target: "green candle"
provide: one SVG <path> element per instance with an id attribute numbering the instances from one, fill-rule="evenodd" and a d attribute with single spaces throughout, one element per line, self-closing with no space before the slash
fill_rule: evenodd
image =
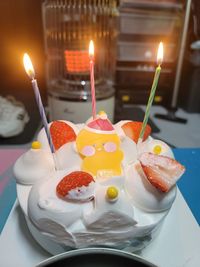
<path id="1" fill-rule="evenodd" d="M 151 89 L 150 94 L 147 105 L 144 118 L 143 121 L 142 128 L 140 132 L 139 141 L 142 141 L 145 130 L 148 120 L 150 113 L 150 109 L 152 105 L 154 98 L 158 82 L 161 70 L 161 65 L 163 57 L 163 46 L 162 41 L 159 45 L 157 57 L 158 67 L 156 69 L 154 77 L 153 82 Z"/>

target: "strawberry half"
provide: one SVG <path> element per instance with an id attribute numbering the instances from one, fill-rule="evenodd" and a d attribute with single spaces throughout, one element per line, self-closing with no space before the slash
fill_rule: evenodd
<path id="1" fill-rule="evenodd" d="M 185 167 L 175 160 L 171 158 L 164 156 L 158 155 L 151 153 L 143 153 L 139 159 L 144 172 L 147 178 L 152 185 L 164 192 L 168 192 L 177 181 L 182 175 L 185 171 Z"/>
<path id="2" fill-rule="evenodd" d="M 50 132 L 55 150 L 57 150 L 63 145 L 69 142 L 75 141 L 76 139 L 76 135 L 72 127 L 70 126 L 66 123 L 62 121 L 53 121 L 50 127 Z"/>
<path id="3" fill-rule="evenodd" d="M 121 126 L 126 136 L 127 136 L 137 143 L 139 138 L 139 136 L 142 126 L 142 122 L 132 121 L 126 123 Z M 145 141 L 151 133 L 151 128 L 147 123 L 145 130 L 143 138 L 143 141 Z"/>
<path id="4" fill-rule="evenodd" d="M 58 184 L 56 188 L 57 195 L 62 198 L 66 198 L 80 200 L 86 200 L 91 199 L 91 198 L 93 194 L 93 187 L 95 180 L 94 182 L 93 176 L 86 172 L 80 171 L 75 171 L 65 176 Z"/>

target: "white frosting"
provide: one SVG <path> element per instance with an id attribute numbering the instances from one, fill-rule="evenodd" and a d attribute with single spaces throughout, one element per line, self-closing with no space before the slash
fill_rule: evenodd
<path id="1" fill-rule="evenodd" d="M 39 182 L 33 186 L 29 196 L 28 203 L 28 214 L 32 221 L 37 225 L 41 219 L 48 219 L 52 220 L 58 224 L 66 227 L 73 223 L 78 219 L 79 219 L 82 213 L 81 204 L 77 204 L 72 202 L 66 203 L 66 201 L 62 199 L 57 197 L 55 189 L 59 181 L 63 178 L 63 174 L 59 172 L 55 172 L 57 173 L 52 173 L 51 177 L 40 182 Z"/>
<path id="2" fill-rule="evenodd" d="M 19 157 L 14 166 L 14 172 L 17 182 L 20 183 L 29 185 L 33 184 L 37 181 L 44 177 L 48 177 L 49 173 L 50 173 L 55 169 L 53 157 L 51 153 L 47 151 L 40 149 L 30 149 L 30 150 L 26 152 L 26 153 Z"/>
<path id="3" fill-rule="evenodd" d="M 109 231 L 107 230 L 117 231 L 119 227 L 121 229 L 132 226 L 136 223 L 133 215 L 134 214 L 133 207 L 131 204 L 129 199 L 124 191 L 124 177 L 114 177 L 106 181 L 104 180 L 101 184 L 101 181 L 97 182 L 95 190 L 95 195 L 94 208 L 92 212 L 88 212 L 88 211 L 84 213 L 84 220 L 86 224 L 88 229 L 98 229 L 98 231 Z M 118 189 L 119 193 L 117 200 L 113 202 L 108 201 L 106 194 L 107 188 L 110 186 L 114 186 Z"/>
<path id="4" fill-rule="evenodd" d="M 124 120 L 120 121 L 114 125 L 115 130 L 118 135 L 119 135 L 120 139 L 123 139 L 125 136 L 126 138 L 126 136 L 122 128 L 122 125 L 128 122 L 130 122 L 130 120 Z"/>
<path id="5" fill-rule="evenodd" d="M 154 149 L 156 146 L 160 146 L 161 150 L 161 153 L 158 155 L 167 156 L 171 158 L 175 158 L 174 157 L 173 153 L 171 149 L 167 144 L 162 141 L 154 139 L 150 137 L 145 141 L 137 144 L 138 154 L 138 156 L 142 154 L 142 153 L 149 152 L 154 153 Z"/>
<path id="6" fill-rule="evenodd" d="M 75 142 L 69 142 L 58 149 L 55 153 L 55 158 L 58 171 L 59 170 L 66 170 L 70 168 L 72 167 L 70 166 L 74 166 L 75 169 L 78 170 L 80 169 L 81 161 L 81 159 L 79 155 L 75 150 Z"/>
<path id="7" fill-rule="evenodd" d="M 160 212 L 164 210 L 168 210 L 171 206 L 175 198 L 176 194 L 176 187 L 172 188 L 167 194 L 159 191 L 153 186 L 150 183 L 145 176 L 140 164 L 138 160 L 136 162 L 129 166 L 126 171 L 126 177 L 125 181 L 126 185 L 126 189 L 130 197 L 133 201 L 135 205 L 144 210 L 150 212 Z"/>
<path id="8" fill-rule="evenodd" d="M 126 136 L 126 137 L 123 138 L 121 142 L 121 148 L 124 153 L 124 158 L 122 163 L 124 167 L 136 161 L 137 159 L 137 147 L 135 142 L 130 139 L 130 138 Z"/>
<path id="9" fill-rule="evenodd" d="M 31 188 L 20 185 L 17 186 L 18 197 L 24 212 L 34 225 L 40 230 L 42 235 L 50 237 L 54 241 L 62 245 L 75 248 L 97 245 L 117 247 L 122 247 L 131 246 L 141 238 L 145 237 L 150 238 L 151 234 L 161 223 L 167 214 L 173 202 L 176 195 L 176 189 L 175 187 L 167 193 L 160 192 L 148 182 L 145 176 L 137 157 L 144 152 L 153 152 L 154 145 L 160 145 L 162 148 L 162 155 L 173 157 L 171 150 L 166 144 L 160 141 L 149 138 L 143 143 L 136 145 L 130 138 L 126 137 L 121 128 L 126 121 L 123 121 L 113 126 L 121 139 L 121 149 L 125 155 L 122 163 L 123 171 L 122 176 L 114 177 L 105 176 L 103 180 L 100 174 L 90 188 L 84 188 L 80 200 L 86 200 L 94 195 L 94 199 L 89 201 L 74 201 L 70 200 L 70 195 L 73 199 L 77 194 L 77 189 L 73 189 L 66 199 L 59 198 L 56 193 L 56 186 L 65 176 L 74 171 L 80 170 L 81 162 L 81 157 L 76 151 L 74 142 L 67 143 L 55 152 L 55 158 L 58 170 L 54 170 L 52 162 L 52 158 L 48 150 L 47 140 L 43 129 L 39 134 L 38 139 L 42 144 L 43 150 L 39 150 L 47 156 L 38 159 L 31 150 L 16 162 L 15 167 L 15 173 L 17 177 L 17 182 L 23 182 L 27 176 L 31 181 L 39 180 Z M 111 202 L 107 199 L 106 192 L 109 186 L 115 186 L 119 192 L 116 201 Z M 75 126 L 71 124 L 76 133 L 85 125 Z M 39 168 L 40 164 L 45 166 L 46 174 Z M 46 158 L 51 157 L 51 163 L 46 164 Z M 37 177 L 46 176 L 42 180 Z"/>
<path id="10" fill-rule="evenodd" d="M 66 196 L 64 197 L 69 200 L 86 201 L 92 200 L 94 198 L 95 182 L 92 181 L 88 186 L 83 186 L 70 190 Z"/>
<path id="11" fill-rule="evenodd" d="M 124 177 L 117 177 L 101 182 L 97 181 L 95 192 L 95 200 L 87 202 L 81 202 L 77 203 L 63 200 L 57 197 L 55 187 L 65 174 L 57 171 L 56 173 L 52 173 L 52 177 L 42 180 L 34 185 L 31 190 L 28 199 L 28 216 L 34 225 L 44 234 L 50 237 L 61 244 L 78 248 L 94 245 L 107 245 L 115 247 L 121 245 L 127 246 L 131 244 L 135 237 L 144 236 L 161 223 L 167 212 L 154 213 L 144 212 L 136 207 L 134 202 L 127 193 L 127 188 L 124 184 Z M 105 197 L 107 186 L 116 186 L 119 191 L 119 197 L 116 202 L 110 203 Z"/>
<path id="12" fill-rule="evenodd" d="M 111 205 L 110 206 L 109 208 L 107 204 L 104 208 L 105 209 L 98 210 L 98 208 L 96 208 L 95 212 L 91 213 L 84 217 L 84 221 L 88 229 L 102 233 L 100 232 L 104 231 L 105 236 L 106 232 L 113 231 L 117 234 L 119 234 L 123 231 L 124 232 L 128 229 L 132 227 L 136 223 L 131 216 L 132 214 L 133 216 L 133 212 L 129 214 L 129 215 L 122 212 L 121 213 L 122 210 L 116 208 L 124 208 L 125 206 L 121 200 L 116 202 L 115 203 L 119 204 L 114 207 L 114 211 L 112 208 L 112 203 L 108 203 Z M 103 207 L 97 205 L 97 207 L 101 208 Z M 121 193 L 121 197 L 123 197 L 122 195 Z"/>

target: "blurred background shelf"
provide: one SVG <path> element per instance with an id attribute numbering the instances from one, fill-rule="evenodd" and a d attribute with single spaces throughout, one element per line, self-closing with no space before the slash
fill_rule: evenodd
<path id="1" fill-rule="evenodd" d="M 117 1 L 118 21 L 116 61 L 115 82 L 115 107 L 120 106 L 125 110 L 127 105 L 146 105 L 156 65 L 156 54 L 159 41 L 163 40 L 165 47 L 165 55 L 158 87 L 154 102 L 154 105 L 160 105 L 168 109 L 171 105 L 176 76 L 177 65 L 180 51 L 186 9 L 188 1 L 184 0 L 165 0 L 161 1 L 153 0 L 123 0 Z M 40 125 L 38 112 L 30 82 L 25 73 L 22 63 L 22 57 L 24 52 L 28 52 L 32 59 L 36 72 L 42 98 L 44 105 L 47 106 L 48 91 L 45 73 L 45 64 L 46 60 L 43 25 L 42 18 L 42 5 L 44 1 L 34 1 L 18 0 L 17 6 L 14 0 L 9 1 L 0 1 L 0 12 L 1 48 L 0 53 L 1 57 L 0 66 L 0 95 L 12 95 L 18 100 L 23 102 L 31 118 L 28 126 L 31 130 L 26 132 L 27 140 L 30 140 Z M 192 0 L 191 13 L 189 17 L 189 26 L 186 38 L 184 56 L 182 64 L 181 81 L 178 90 L 177 106 L 182 108 L 189 112 L 200 113 L 200 90 L 198 90 L 200 82 L 200 49 L 192 49 L 191 44 L 200 39 L 200 1 L 196 0 Z M 53 0 L 54 3 L 67 3 L 67 0 L 58 1 Z M 118 110 L 116 107 L 115 116 L 119 117 Z"/>
<path id="2" fill-rule="evenodd" d="M 156 66 L 156 53 L 159 41 L 164 41 L 164 61 L 162 65 L 162 72 L 155 98 L 155 102 L 166 107 L 170 106 L 173 90 L 177 63 L 179 56 L 180 45 L 183 29 L 186 6 L 186 1 L 135 1 L 121 0 L 119 8 L 119 35 L 117 45 L 117 57 L 116 80 L 116 91 L 117 99 L 123 104 L 147 104 L 148 97 Z"/>

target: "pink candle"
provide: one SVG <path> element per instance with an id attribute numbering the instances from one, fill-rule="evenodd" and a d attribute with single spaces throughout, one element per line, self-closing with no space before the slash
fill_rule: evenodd
<path id="1" fill-rule="evenodd" d="M 95 89 L 94 72 L 94 45 L 92 40 L 91 39 L 89 46 L 89 50 L 90 66 L 90 74 L 91 90 L 92 106 L 92 114 L 94 120 L 96 117 L 96 106 Z"/>

